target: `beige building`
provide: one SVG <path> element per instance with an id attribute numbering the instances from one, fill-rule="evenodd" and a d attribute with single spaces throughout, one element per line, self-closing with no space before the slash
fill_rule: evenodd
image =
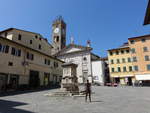
<path id="1" fill-rule="evenodd" d="M 134 73 L 137 81 L 138 80 L 142 80 L 144 83 L 144 81 L 147 82 L 150 80 L 150 35 L 147 35 L 143 36 L 130 38 L 128 39 L 131 51 L 131 55 L 133 59 L 133 66 L 135 67 L 136 71 Z"/>
<path id="2" fill-rule="evenodd" d="M 52 46 L 49 43 L 46 38 L 43 38 L 43 36 L 37 33 L 32 32 L 19 29 L 14 28 L 10 28 L 8 29 L 7 29 L 3 31 L 0 32 L 0 36 L 3 37 L 7 38 L 8 39 L 23 45 L 36 50 L 40 52 L 44 53 L 48 55 L 51 55 Z"/>
<path id="3" fill-rule="evenodd" d="M 130 53 L 130 49 L 128 43 L 125 43 L 124 45 L 118 48 L 114 49 L 108 50 L 108 56 L 109 64 L 109 68 L 111 80 L 112 82 L 119 83 L 123 85 L 132 85 L 132 82 L 135 80 L 133 72 L 134 71 L 132 62 L 132 58 Z"/>
<path id="4" fill-rule="evenodd" d="M 50 86 L 58 84 L 60 82 L 62 74 L 62 69 L 61 64 L 64 63 L 60 60 L 55 58 L 50 55 L 51 49 L 50 50 L 51 47 L 44 38 L 38 39 L 35 38 L 36 35 L 22 30 L 14 29 L 10 29 L 12 30 L 6 30 L 1 32 L 0 43 L 0 91 L 2 90 L 9 89 L 14 89 L 18 88 L 25 87 L 35 88 L 41 86 Z M 4 36 L 5 32 L 7 34 L 5 38 Z M 41 49 L 39 49 L 39 44 L 41 45 Z M 32 35 L 35 37 L 30 37 L 30 35 Z M 32 40 L 32 43 L 30 43 L 30 40 Z M 37 36 L 39 36 L 38 33 Z"/>

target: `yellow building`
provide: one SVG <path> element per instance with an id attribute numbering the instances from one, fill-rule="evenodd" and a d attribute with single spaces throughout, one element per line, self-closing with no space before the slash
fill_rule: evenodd
<path id="1" fill-rule="evenodd" d="M 112 81 L 112 82 L 119 83 L 123 85 L 132 85 L 132 82 L 135 80 L 133 72 L 133 66 L 131 58 L 130 49 L 128 45 L 128 43 L 125 43 L 124 45 L 118 48 L 114 49 L 108 50 L 108 57 L 109 65 L 110 77 Z"/>
<path id="2" fill-rule="evenodd" d="M 144 82 L 142 83 L 150 83 L 150 35 L 144 35 L 146 36 L 142 36 L 130 38 L 129 37 L 128 42 L 130 46 L 131 51 L 131 55 L 133 59 L 133 64 L 136 69 L 136 71 L 134 73 L 135 76 L 138 81 L 140 80 Z"/>

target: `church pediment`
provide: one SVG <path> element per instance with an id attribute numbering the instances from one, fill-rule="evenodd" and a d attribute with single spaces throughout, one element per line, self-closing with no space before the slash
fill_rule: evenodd
<path id="1" fill-rule="evenodd" d="M 64 52 L 64 53 L 68 53 L 75 52 L 83 50 L 78 48 L 72 47 L 70 48 L 69 48 L 65 51 Z"/>
<path id="2" fill-rule="evenodd" d="M 58 52 L 56 56 L 62 55 L 65 54 L 78 52 L 83 51 L 92 50 L 92 48 L 78 45 L 72 44 L 69 45 L 64 48 L 64 49 L 59 52 Z"/>

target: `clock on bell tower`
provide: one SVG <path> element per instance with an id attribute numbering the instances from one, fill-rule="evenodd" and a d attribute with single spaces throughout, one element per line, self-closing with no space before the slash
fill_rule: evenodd
<path id="1" fill-rule="evenodd" d="M 54 21 L 52 25 L 52 39 L 53 53 L 54 54 L 58 52 L 66 46 L 66 24 L 61 16 L 60 16 L 58 17 L 54 20 Z"/>

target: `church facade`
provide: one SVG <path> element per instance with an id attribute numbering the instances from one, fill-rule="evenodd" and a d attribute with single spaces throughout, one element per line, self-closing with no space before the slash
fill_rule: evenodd
<path id="1" fill-rule="evenodd" d="M 73 39 L 72 39 L 70 44 L 68 45 L 66 45 L 66 24 L 63 20 L 62 18 L 59 18 L 55 20 L 52 26 L 52 44 L 53 48 L 52 50 L 53 56 L 54 56 L 59 59 L 65 62 L 70 63 L 68 62 L 73 63 L 77 65 L 77 71 L 78 83 L 83 84 L 81 83 L 85 83 L 87 79 L 92 83 L 93 81 L 94 83 L 94 79 L 93 75 L 95 75 L 92 69 L 92 63 L 94 67 L 94 63 L 91 62 L 94 62 L 99 59 L 100 59 L 100 57 L 92 53 L 92 48 L 90 46 L 90 41 L 87 41 L 87 45 L 85 46 L 79 45 L 74 43 Z M 105 72 L 102 70 L 106 67 L 100 67 L 97 69 L 101 71 L 99 72 Z M 101 73 L 100 75 L 96 75 L 99 76 L 105 76 L 105 73 Z M 100 82 L 104 83 L 104 80 L 101 79 Z"/>

